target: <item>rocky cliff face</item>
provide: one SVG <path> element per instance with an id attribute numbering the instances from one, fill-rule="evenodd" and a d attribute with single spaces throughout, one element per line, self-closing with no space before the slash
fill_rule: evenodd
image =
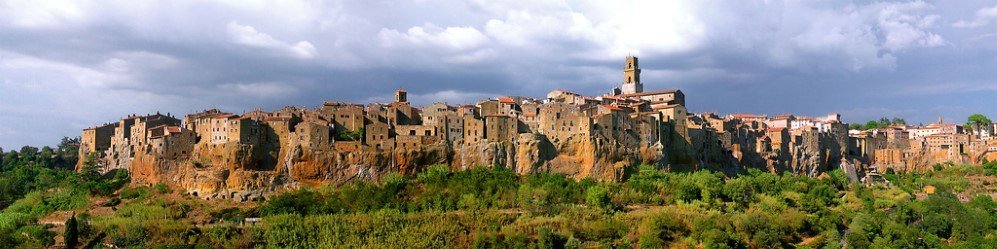
<path id="1" fill-rule="evenodd" d="M 201 142 L 193 146 L 189 155 L 169 157 L 152 150 L 137 150 L 129 161 L 112 161 L 117 165 L 122 165 L 131 172 L 135 183 L 149 185 L 163 183 L 182 190 L 191 195 L 207 199 L 229 199 L 241 201 L 265 197 L 271 193 L 304 185 L 315 186 L 329 184 L 341 184 L 356 180 L 374 181 L 389 173 L 416 174 L 426 166 L 434 164 L 448 164 L 455 170 L 464 170 L 479 167 L 508 167 L 520 174 L 544 172 L 562 173 L 577 179 L 590 178 L 609 181 L 623 180 L 628 168 L 641 163 L 661 164 L 666 147 L 660 144 L 631 147 L 623 146 L 612 140 L 606 140 L 585 136 L 573 136 L 561 141 L 552 142 L 544 135 L 526 133 L 518 135 L 514 141 L 498 141 L 452 146 L 444 142 L 423 146 L 418 149 L 379 150 L 369 146 L 359 146 L 337 150 L 335 145 L 325 149 L 304 148 L 292 140 L 281 147 L 275 144 L 255 146 L 232 143 L 213 145 Z M 124 151 L 110 151 L 107 155 L 117 155 Z"/>

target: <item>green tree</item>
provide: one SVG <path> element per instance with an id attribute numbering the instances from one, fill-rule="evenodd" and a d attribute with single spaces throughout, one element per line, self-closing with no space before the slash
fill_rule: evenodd
<path id="1" fill-rule="evenodd" d="M 878 120 L 879 126 L 880 127 L 887 127 L 891 125 L 892 124 L 890 119 L 885 117 L 881 117 L 879 121 Z"/>
<path id="2" fill-rule="evenodd" d="M 869 130 L 876 129 L 880 127 L 880 123 L 876 121 L 869 121 L 865 124 L 864 128 L 865 130 Z"/>
<path id="3" fill-rule="evenodd" d="M 57 161 L 55 166 L 62 168 L 69 169 L 73 169 L 77 163 L 79 159 L 79 151 L 80 137 L 71 138 L 67 137 L 63 137 L 59 144 L 56 148 L 57 156 Z"/>
<path id="4" fill-rule="evenodd" d="M 101 175 L 99 171 L 102 165 L 99 160 L 100 152 L 93 152 L 88 155 L 81 168 L 80 173 L 82 177 L 85 181 L 96 181 L 100 179 Z"/>
<path id="5" fill-rule="evenodd" d="M 78 246 L 79 238 L 79 234 L 77 220 L 74 213 L 65 223 L 64 239 L 66 248 L 75 248 Z"/>
<path id="6" fill-rule="evenodd" d="M 749 203 L 753 202 L 754 194 L 754 190 L 752 185 L 750 181 L 743 178 L 735 178 L 727 181 L 723 186 L 722 192 L 727 199 L 735 203 L 740 207 L 747 207 Z"/>
<path id="7" fill-rule="evenodd" d="M 538 248 L 543 249 L 564 248 L 567 241 L 567 239 L 562 236 L 551 231 L 551 229 L 547 227 L 541 227 L 539 232 L 538 239 Z"/>
<path id="8" fill-rule="evenodd" d="M 891 122 L 891 124 L 896 125 L 906 125 L 906 121 L 902 118 L 900 118 L 894 117 Z"/>
<path id="9" fill-rule="evenodd" d="M 602 208 L 607 208 L 611 207 L 609 193 L 607 189 L 603 187 L 599 186 L 593 186 L 588 188 L 586 192 L 586 203 L 590 206 Z"/>
<path id="10" fill-rule="evenodd" d="M 990 130 L 987 128 L 992 122 L 988 117 L 982 114 L 977 113 L 971 115 L 967 118 L 967 122 L 965 127 L 972 127 L 972 131 L 979 133 L 983 129 Z"/>
<path id="11" fill-rule="evenodd" d="M 850 131 L 851 130 L 862 130 L 864 126 L 858 123 L 852 123 L 848 125 Z"/>
<path id="12" fill-rule="evenodd" d="M 40 155 L 39 153 L 38 163 L 47 167 L 52 167 L 54 162 L 55 156 L 55 152 L 52 148 L 48 146 L 44 146 L 41 150 Z"/>
<path id="13" fill-rule="evenodd" d="M 25 147 L 22 147 L 19 154 L 21 158 L 21 161 L 31 162 L 35 161 L 36 158 L 38 154 L 39 149 L 35 147 L 27 146 L 23 146 Z"/>
<path id="14" fill-rule="evenodd" d="M 12 150 L 3 155 L 3 158 L 4 168 L 7 168 L 12 166 L 17 162 L 19 161 L 19 156 L 17 151 Z"/>

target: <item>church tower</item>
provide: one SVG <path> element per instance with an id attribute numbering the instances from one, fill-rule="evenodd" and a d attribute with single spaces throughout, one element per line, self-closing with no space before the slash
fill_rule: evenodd
<path id="1" fill-rule="evenodd" d="M 622 94 L 630 94 L 639 93 L 643 92 L 643 85 L 640 81 L 640 69 L 638 63 L 638 58 L 633 56 L 626 56 L 626 64 L 624 72 L 624 78 L 622 88 Z"/>

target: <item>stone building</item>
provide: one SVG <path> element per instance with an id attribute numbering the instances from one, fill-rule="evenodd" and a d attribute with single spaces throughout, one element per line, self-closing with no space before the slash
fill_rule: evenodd
<path id="1" fill-rule="evenodd" d="M 175 126 L 179 126 L 181 122 L 175 118 L 167 115 L 157 114 L 139 117 L 135 117 L 130 128 L 130 141 L 137 146 L 143 146 L 147 144 L 146 138 L 148 138 L 147 131 L 152 128 L 163 125 Z"/>
<path id="2" fill-rule="evenodd" d="M 331 130 L 328 121 L 312 120 L 298 123 L 295 127 L 294 136 L 296 136 L 298 143 L 302 148 L 308 148 L 314 150 L 323 150 L 329 148 L 332 140 L 330 133 Z"/>
<path id="3" fill-rule="evenodd" d="M 468 116 L 463 116 L 464 129 L 463 136 L 462 140 L 465 145 L 478 144 L 485 139 L 485 121 L 474 116 L 466 115 Z"/>
<path id="4" fill-rule="evenodd" d="M 337 102 L 325 102 L 319 113 L 319 117 L 331 123 L 333 129 L 332 133 L 357 132 L 364 128 L 365 118 L 364 108 L 362 105 L 341 103 Z"/>
<path id="5" fill-rule="evenodd" d="M 510 142 L 514 141 L 518 134 L 518 121 L 513 117 L 502 115 L 492 115 L 488 116 L 485 116 L 484 122 L 485 128 L 485 139 L 490 142 L 497 142 L 501 141 Z"/>
<path id="6" fill-rule="evenodd" d="M 391 134 L 390 127 L 387 123 L 383 122 L 371 122 L 366 126 L 365 133 L 365 137 L 364 144 L 375 147 L 377 149 L 389 149 L 393 147 L 393 142 Z"/>
<path id="7" fill-rule="evenodd" d="M 643 92 L 643 85 L 640 80 L 640 72 L 639 61 L 637 57 L 627 55 L 626 60 L 626 64 L 624 70 L 624 76 L 621 89 L 623 94 L 638 94 Z"/>
<path id="8" fill-rule="evenodd" d="M 290 106 L 271 112 L 258 109 L 238 115 L 214 109 L 186 115 L 181 126 L 156 119 L 129 117 L 115 124 L 84 131 L 84 143 L 94 148 L 108 147 L 111 164 L 125 167 L 136 152 L 159 158 L 206 158 L 216 164 L 248 164 L 226 169 L 267 169 L 272 171 L 234 172 L 215 171 L 200 179 L 224 178 L 228 175 L 260 175 L 279 180 L 316 176 L 308 181 L 321 182 L 331 178 L 370 179 L 384 169 L 418 170 L 422 163 L 459 163 L 461 168 L 483 165 L 503 165 L 516 168 L 520 173 L 549 169 L 576 174 L 580 177 L 621 178 L 629 167 L 642 163 L 663 167 L 711 168 L 736 173 L 743 165 L 762 165 L 772 170 L 807 168 L 793 171 L 810 173 L 833 159 L 840 137 L 835 129 L 840 125 L 825 118 L 808 119 L 806 128 L 793 129 L 797 116 L 769 118 L 760 115 L 746 116 L 733 115 L 723 118 L 715 114 L 691 115 L 686 108 L 684 94 L 679 90 L 644 91 L 637 57 L 629 56 L 624 69 L 624 81 L 607 95 L 592 97 L 562 90 L 551 91 L 542 101 L 525 97 L 506 96 L 479 101 L 474 105 L 452 106 L 446 103 L 435 103 L 419 108 L 412 106 L 405 90 L 397 90 L 391 103 L 356 104 L 325 101 L 319 108 L 309 109 Z M 347 170 L 343 172 L 322 172 L 329 169 Z M 265 167 L 254 167 L 264 161 Z M 448 151 L 440 146 L 453 146 Z M 204 173 L 198 169 L 192 175 Z M 222 185 L 242 183 L 226 182 Z"/>
<path id="9" fill-rule="evenodd" d="M 107 150 L 111 145 L 111 139 L 114 134 L 116 123 L 108 124 L 100 126 L 91 127 L 83 130 L 80 145 L 81 155 L 87 155 L 93 152 Z"/>
<path id="10" fill-rule="evenodd" d="M 180 159 L 187 158 L 192 154 L 194 146 L 196 142 L 196 134 L 191 130 L 185 129 L 179 126 L 162 125 L 148 129 L 149 139 L 150 153 L 154 153 L 170 159 Z"/>
<path id="11" fill-rule="evenodd" d="M 540 105 L 539 122 L 537 132 L 546 136 L 553 141 L 561 141 L 575 135 L 586 136 L 591 136 L 592 121 L 591 118 L 575 105 L 564 103 L 549 103 Z"/>
<path id="12" fill-rule="evenodd" d="M 386 118 L 389 124 L 396 126 L 397 125 L 421 125 L 422 119 L 421 120 L 420 110 L 411 106 L 408 102 L 396 102 L 389 104 L 386 108 Z"/>

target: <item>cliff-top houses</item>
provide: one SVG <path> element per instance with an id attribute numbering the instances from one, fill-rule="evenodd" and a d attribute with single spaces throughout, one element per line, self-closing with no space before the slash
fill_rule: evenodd
<path id="1" fill-rule="evenodd" d="M 181 159 L 199 146 L 292 146 L 315 151 L 371 149 L 384 151 L 421 149 L 428 145 L 441 144 L 456 147 L 486 143 L 512 143 L 522 134 L 535 134 L 555 143 L 580 137 L 623 146 L 663 146 L 671 149 L 672 162 L 715 162 L 765 166 L 774 171 L 812 159 L 824 164 L 850 157 L 881 164 L 902 164 L 922 152 L 935 153 L 949 161 L 974 150 L 997 150 L 997 143 L 979 143 L 993 137 L 989 133 L 973 136 L 966 134 L 960 125 L 938 123 L 920 127 L 901 126 L 867 131 L 849 131 L 837 113 L 815 118 L 788 114 L 771 117 L 753 114 L 731 114 L 723 116 L 711 113 L 690 114 L 686 108 L 685 95 L 678 89 L 644 91 L 637 57 L 627 56 L 622 83 L 601 96 L 588 96 L 560 89 L 549 92 L 544 99 L 504 96 L 477 101 L 474 105 L 452 105 L 440 102 L 418 107 L 410 105 L 407 91 L 398 89 L 392 102 L 363 105 L 337 102 L 324 102 L 319 108 L 309 109 L 290 106 L 275 111 L 253 110 L 239 115 L 215 109 L 184 115 L 182 119 L 160 114 L 141 116 L 131 115 L 117 122 L 83 129 L 80 155 L 96 152 L 107 161 L 107 170 L 125 167 L 138 151 Z"/>

